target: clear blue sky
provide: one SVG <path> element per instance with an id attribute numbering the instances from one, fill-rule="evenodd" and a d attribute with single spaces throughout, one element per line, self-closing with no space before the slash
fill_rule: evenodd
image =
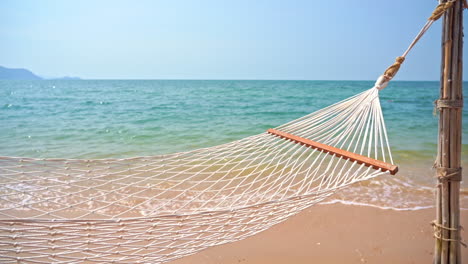
<path id="1" fill-rule="evenodd" d="M 199 0 L 187 1 L 173 0 L 159 1 L 77 0 L 71 1 L 1 0 L 0 5 L 0 65 L 15 68 L 27 68 L 42 76 L 59 76 L 70 75 L 93 79 L 299 79 L 322 80 L 374 80 L 403 52 L 437 4 L 436 0 L 364 0 L 356 1 L 342 0 L 328 1 L 298 0 Z M 438 21 L 409 56 L 396 79 L 405 80 L 437 80 L 439 76 L 441 22 Z"/>

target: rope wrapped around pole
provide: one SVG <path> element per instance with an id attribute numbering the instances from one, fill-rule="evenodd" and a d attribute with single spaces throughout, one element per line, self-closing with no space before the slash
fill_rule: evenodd
<path id="1" fill-rule="evenodd" d="M 456 1 L 447 1 L 449 2 L 442 3 L 437 6 L 428 20 L 432 20 L 435 21 L 439 19 L 447 10 L 453 6 L 453 3 Z"/>

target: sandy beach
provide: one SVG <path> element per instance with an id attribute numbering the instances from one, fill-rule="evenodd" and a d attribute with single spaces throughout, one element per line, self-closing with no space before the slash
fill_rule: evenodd
<path id="1" fill-rule="evenodd" d="M 225 264 L 236 263 L 266 264 L 293 263 L 297 264 L 306 263 L 408 263 L 431 263 L 434 244 L 433 233 L 430 223 L 434 218 L 434 209 L 427 209 L 412 211 L 405 211 L 385 210 L 373 207 L 337 204 L 313 206 L 284 222 L 272 228 L 257 235 L 244 240 L 211 248 L 194 255 L 180 259 L 170 263 L 175 264 L 204 263 L 209 264 L 221 263 Z M 461 222 L 463 226 L 468 227 L 468 211 L 464 209 L 461 213 Z M 462 248 L 462 260 L 468 260 L 468 250 Z M 466 240 L 467 232 L 462 230 L 462 236 Z"/>

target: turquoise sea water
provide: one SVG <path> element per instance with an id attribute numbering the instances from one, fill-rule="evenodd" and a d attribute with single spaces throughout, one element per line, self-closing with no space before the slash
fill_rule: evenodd
<path id="1" fill-rule="evenodd" d="M 98 158 L 152 155 L 183 151 L 220 144 L 263 132 L 267 129 L 295 119 L 372 87 L 373 81 L 260 81 L 142 80 L 56 80 L 52 81 L 0 81 L 0 156 L 19 156 L 49 158 Z M 371 185 L 379 184 L 390 190 L 389 196 L 396 194 L 390 189 L 397 184 L 422 191 L 433 185 L 430 168 L 436 156 L 438 117 L 433 114 L 433 101 L 438 98 L 439 82 L 401 82 L 395 81 L 380 93 L 384 115 L 395 161 L 402 169 L 397 183 L 382 179 L 360 188 L 370 188 L 369 193 L 376 191 Z M 401 196 L 400 207 L 429 206 L 430 189 L 423 194 L 424 202 L 404 200 L 421 198 Z M 463 164 L 468 166 L 468 114 L 465 109 L 463 117 Z M 397 201 L 379 204 L 387 206 Z M 362 198 L 368 202 L 375 198 L 369 198 Z"/>

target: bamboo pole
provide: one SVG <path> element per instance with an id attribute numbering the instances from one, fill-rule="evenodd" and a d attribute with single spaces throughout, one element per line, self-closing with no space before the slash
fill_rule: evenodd
<path id="1" fill-rule="evenodd" d="M 459 0 L 445 14 L 443 20 L 442 43 L 441 78 L 440 100 L 448 100 L 448 104 L 440 108 L 439 125 L 438 155 L 436 162 L 438 182 L 436 193 L 436 218 L 435 222 L 436 238 L 434 258 L 434 264 L 461 264 L 460 243 L 460 211 L 459 198 L 461 174 L 461 158 L 462 110 L 459 100 L 463 100 L 462 87 L 463 16 L 463 1 Z"/>

